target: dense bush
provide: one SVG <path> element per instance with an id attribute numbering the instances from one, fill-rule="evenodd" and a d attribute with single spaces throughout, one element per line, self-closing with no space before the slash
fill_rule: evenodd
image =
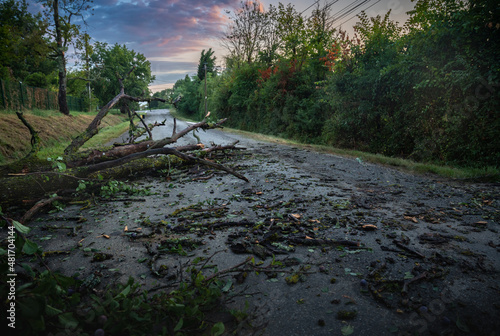
<path id="1" fill-rule="evenodd" d="M 500 120 L 499 116 L 500 92 L 500 54 L 499 37 L 500 31 L 499 8 L 495 1 L 462 2 L 449 0 L 418 1 L 403 28 L 389 18 L 390 13 L 383 17 L 368 18 L 363 12 L 355 28 L 356 34 L 351 39 L 342 33 L 336 35 L 332 47 L 319 51 L 317 33 L 313 44 L 306 33 L 301 45 L 302 54 L 284 51 L 271 62 L 241 62 L 220 76 L 214 77 L 208 83 L 210 90 L 209 109 L 221 117 L 230 117 L 229 125 L 251 131 L 278 135 L 309 142 L 320 143 L 424 161 L 463 166 L 498 166 L 500 159 Z M 192 97 L 183 103 L 201 110 L 200 102 L 190 104 Z M 183 109 L 190 114 L 196 114 L 189 107 Z"/>

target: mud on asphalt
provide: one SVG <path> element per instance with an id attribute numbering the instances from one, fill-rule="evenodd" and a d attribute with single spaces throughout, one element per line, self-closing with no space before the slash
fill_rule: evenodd
<path id="1" fill-rule="evenodd" d="M 157 288 L 179 280 L 186 266 L 196 257 L 210 258 L 206 274 L 227 270 L 238 264 L 245 265 L 222 274 L 231 284 L 225 287 L 224 300 L 226 307 L 246 311 L 249 323 L 237 331 L 242 335 L 500 335 L 500 226 L 500 188 L 498 184 L 476 184 L 415 175 L 349 158 L 345 158 L 282 145 L 241 140 L 246 149 L 213 155 L 249 178 L 247 183 L 225 173 L 196 166 L 175 167 L 154 172 L 130 182 L 151 193 L 144 196 L 116 195 L 110 199 L 96 199 L 88 206 L 70 205 L 61 212 L 42 215 L 31 223 L 30 237 L 46 251 L 65 252 L 47 254 L 45 259 L 50 268 L 68 275 L 79 273 L 81 279 L 99 277 L 98 287 L 133 276 L 146 289 Z"/>

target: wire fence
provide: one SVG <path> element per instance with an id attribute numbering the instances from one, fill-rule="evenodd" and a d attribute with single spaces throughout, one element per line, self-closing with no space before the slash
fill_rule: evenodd
<path id="1" fill-rule="evenodd" d="M 36 108 L 43 110 L 55 110 L 59 109 L 57 94 L 57 92 L 53 92 L 46 89 L 28 86 L 19 82 L 18 83 L 2 80 L 0 80 L 0 109 L 11 110 L 19 110 L 23 109 L 32 110 Z M 85 111 L 84 99 L 67 95 L 67 101 L 69 109 L 75 111 Z"/>

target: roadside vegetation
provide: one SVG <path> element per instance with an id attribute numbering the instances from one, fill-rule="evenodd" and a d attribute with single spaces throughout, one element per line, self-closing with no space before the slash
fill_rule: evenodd
<path id="1" fill-rule="evenodd" d="M 497 175 L 500 158 L 500 119 L 497 112 L 500 107 L 500 60 L 493 50 L 499 49 L 500 23 L 498 19 L 498 7 L 495 1 L 464 1 L 437 0 L 417 2 L 404 25 L 391 20 L 390 10 L 385 16 L 370 17 L 361 12 L 353 37 L 332 25 L 331 11 L 320 6 L 307 18 L 290 6 L 279 5 L 261 13 L 258 6 L 246 3 L 233 16 L 224 40 L 228 53 L 225 72 L 207 72 L 208 110 L 220 117 L 228 117 L 228 127 L 291 139 L 298 142 L 372 153 L 386 157 L 407 159 L 419 163 L 414 169 L 455 175 L 456 168 L 467 168 L 466 176 Z M 192 118 L 200 118 L 204 112 L 204 81 L 197 76 L 187 76 L 163 93 L 175 97 L 181 95 L 182 99 L 177 105 L 178 112 Z M 249 32 L 236 27 L 250 27 L 263 33 L 252 39 Z M 398 166 L 400 161 L 383 159 Z"/>
<path id="2" fill-rule="evenodd" d="M 447 178 L 476 181 L 500 181 L 500 169 L 494 166 L 490 166 L 483 168 L 465 167 L 419 162 L 408 159 L 387 156 L 373 153 L 350 149 L 346 149 L 325 145 L 311 144 L 274 136 L 240 130 L 238 129 L 227 128 L 227 130 L 233 133 L 237 133 L 258 140 L 291 145 L 297 147 L 316 151 L 320 153 L 324 153 L 357 159 L 360 163 L 369 162 L 392 167 L 409 172 L 420 174 L 431 174 Z"/>
<path id="3" fill-rule="evenodd" d="M 89 123 L 95 116 L 91 114 L 71 111 L 71 117 L 65 116 L 56 111 L 38 110 L 24 112 L 26 119 L 36 127 L 36 130 L 39 134 L 42 146 L 38 154 L 38 158 L 43 159 L 54 157 L 61 156 L 65 147 L 69 144 L 74 137 L 83 132 Z M 31 148 L 29 131 L 19 120 L 14 111 L 0 110 L 0 164 L 5 164 L 22 158 L 29 152 Z M 86 144 L 86 148 L 95 147 L 106 143 L 118 137 L 122 134 L 127 131 L 129 124 L 128 118 L 117 111 L 110 114 L 103 123 L 101 131 L 90 141 Z"/>

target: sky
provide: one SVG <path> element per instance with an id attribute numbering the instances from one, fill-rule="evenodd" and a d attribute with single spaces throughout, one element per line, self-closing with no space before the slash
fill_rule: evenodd
<path id="1" fill-rule="evenodd" d="M 150 86 L 152 93 L 167 88 L 171 88 L 176 81 L 188 75 L 195 75 L 202 50 L 212 48 L 221 66 L 225 51 L 220 45 L 218 39 L 228 22 L 227 10 L 233 11 L 241 6 L 241 0 L 93 0 L 93 14 L 86 17 L 88 34 L 96 41 L 105 42 L 111 45 L 117 43 L 142 54 L 151 62 L 152 72 L 156 79 Z M 356 16 L 362 9 L 370 16 L 383 15 L 392 8 L 391 18 L 401 23 L 405 21 L 405 13 L 414 7 L 410 0 L 367 0 L 350 14 L 335 21 L 335 25 L 340 25 L 349 31 L 356 22 Z M 289 2 L 305 16 L 317 5 L 331 4 L 331 14 L 338 13 L 357 0 L 260 0 L 266 10 L 270 4 L 277 6 L 280 2 L 287 6 Z"/>

